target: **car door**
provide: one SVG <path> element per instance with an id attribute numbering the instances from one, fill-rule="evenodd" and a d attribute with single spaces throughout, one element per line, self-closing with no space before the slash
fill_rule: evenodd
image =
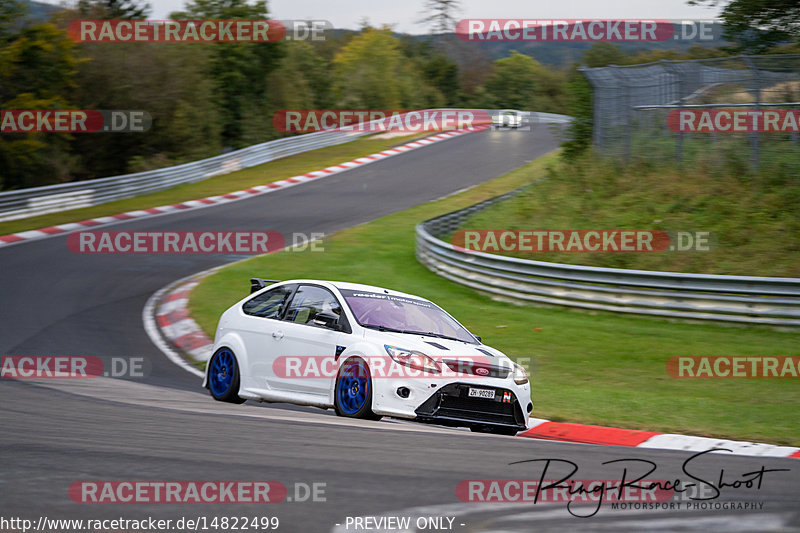
<path id="1" fill-rule="evenodd" d="M 331 291 L 319 285 L 301 284 L 288 305 L 281 324 L 281 338 L 277 343 L 280 347 L 281 361 L 276 365 L 276 373 L 273 387 L 282 389 L 314 394 L 327 395 L 336 373 L 338 353 L 343 351 L 349 337 L 349 326 L 346 322 L 341 304 Z M 318 313 L 338 314 L 340 331 L 334 326 L 327 326 L 314 319 Z"/>
<path id="2" fill-rule="evenodd" d="M 280 286 L 260 293 L 245 302 L 242 306 L 243 317 L 240 323 L 239 332 L 243 339 L 248 353 L 247 364 L 248 370 L 243 382 L 245 388 L 267 389 L 274 380 L 273 363 L 279 355 L 279 346 L 282 334 L 282 324 L 281 320 L 290 296 L 296 288 L 297 284 L 289 284 Z"/>

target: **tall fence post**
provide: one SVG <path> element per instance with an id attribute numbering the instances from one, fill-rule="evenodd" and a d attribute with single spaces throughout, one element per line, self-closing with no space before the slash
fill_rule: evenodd
<path id="1" fill-rule="evenodd" d="M 761 111 L 761 74 L 757 67 L 749 56 L 743 55 L 741 57 L 743 61 L 751 70 L 753 77 L 753 83 L 752 90 L 754 94 L 756 111 Z M 758 172 L 760 165 L 760 133 L 757 131 L 751 131 L 749 135 L 751 147 L 751 172 L 755 174 Z"/>

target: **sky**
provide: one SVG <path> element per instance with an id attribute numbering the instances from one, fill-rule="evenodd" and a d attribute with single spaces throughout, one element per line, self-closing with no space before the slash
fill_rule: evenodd
<path id="1" fill-rule="evenodd" d="M 706 20 L 718 18 L 719 8 L 689 6 L 685 0 L 614 0 L 610 2 L 599 2 L 595 0 L 564 0 L 553 2 L 536 2 L 529 0 L 461 0 L 462 8 L 455 18 L 507 18 L 544 19 L 555 18 L 566 19 L 591 18 L 702 19 Z M 418 34 L 427 32 L 427 27 L 417 22 L 422 16 L 423 0 L 267 0 L 271 19 L 320 19 L 330 21 L 335 28 L 358 29 L 366 16 L 372 26 L 392 24 L 395 31 Z M 186 0 L 149 0 L 151 7 L 150 19 L 166 19 L 171 12 L 181 10 Z M 49 3 L 57 4 L 59 0 L 45 0 Z"/>

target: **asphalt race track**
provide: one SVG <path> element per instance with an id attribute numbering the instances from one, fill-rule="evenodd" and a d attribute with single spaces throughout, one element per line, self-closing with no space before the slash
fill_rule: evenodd
<path id="1" fill-rule="evenodd" d="M 63 355 L 143 357 L 148 361 L 146 378 L 134 380 L 2 380 L 0 391 L 0 517 L 111 519 L 163 518 L 278 517 L 284 532 L 402 531 L 375 527 L 381 517 L 412 517 L 410 531 L 519 532 L 554 530 L 743 531 L 800 531 L 800 477 L 795 459 L 735 457 L 720 453 L 693 459 L 687 469 L 697 478 L 719 485 L 720 476 L 729 484 L 749 478 L 762 468 L 789 470 L 762 473 L 760 486 L 723 487 L 720 496 L 692 509 L 686 501 L 674 509 L 614 509 L 606 502 L 593 517 L 579 518 L 570 514 L 589 514 L 594 505 L 567 509 L 566 503 L 461 503 L 455 489 L 462 480 L 539 479 L 543 462 L 509 464 L 538 458 L 574 462 L 579 468 L 573 479 L 619 479 L 625 466 L 640 473 L 646 459 L 656 464 L 656 471 L 646 479 L 688 479 L 682 468 L 691 453 L 570 444 L 486 435 L 393 421 L 365 422 L 332 417 L 316 409 L 220 404 L 200 388 L 199 379 L 170 362 L 151 342 L 142 327 L 142 309 L 153 292 L 179 278 L 240 257 L 217 255 L 83 255 L 69 252 L 64 235 L 1 248 L 0 355 Z M 292 188 L 220 206 L 120 223 L 113 230 L 262 230 L 329 233 L 422 203 L 491 179 L 553 150 L 559 143 L 545 126 L 531 132 L 487 131 L 465 135 Z M 285 484 L 293 501 L 270 504 L 82 504 L 71 501 L 68 488 L 80 480 L 273 480 Z M 317 501 L 297 501 L 304 485 L 325 484 Z M 443 527 L 423 529 L 412 525 L 418 517 L 446 517 Z M 730 506 L 733 501 L 757 508 L 744 510 L 714 509 L 712 503 Z M 567 474 L 566 463 L 554 463 L 548 472 L 553 476 Z M 355 517 L 371 517 L 357 529 Z M 602 464 L 615 459 L 630 459 L 625 463 Z M 248 290 L 248 280 L 242 279 L 242 294 Z M 17 529 L 0 525 L 0 531 Z"/>

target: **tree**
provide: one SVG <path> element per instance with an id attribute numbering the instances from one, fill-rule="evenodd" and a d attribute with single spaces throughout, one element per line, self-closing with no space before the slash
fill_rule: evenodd
<path id="1" fill-rule="evenodd" d="M 221 117 L 215 102 L 217 90 L 214 78 L 209 77 L 207 66 L 213 53 L 213 47 L 192 44 L 126 43 L 84 43 L 77 46 L 83 59 L 79 67 L 77 99 L 85 109 L 131 109 L 148 111 L 153 120 L 151 130 L 141 133 L 99 133 L 74 135 L 73 146 L 82 157 L 83 167 L 76 177 L 93 178 L 161 167 L 218 154 L 221 149 Z"/>
<path id="2" fill-rule="evenodd" d="M 124 19 L 129 20 L 146 19 L 150 11 L 150 7 L 149 3 L 138 0 L 79 0 L 78 5 L 78 11 L 81 15 L 104 20 L 115 20 Z"/>
<path id="3" fill-rule="evenodd" d="M 0 41 L 0 70 L 2 77 L 0 84 L 0 109 L 64 109 L 74 107 L 69 96 L 74 92 L 77 61 L 74 55 L 74 43 L 51 23 L 24 27 L 15 34 L 7 26 Z M 68 180 L 76 162 L 70 154 L 69 134 L 27 132 L 16 134 L 3 134 L 0 138 L 0 187 L 7 189 L 28 187 Z"/>
<path id="4" fill-rule="evenodd" d="M 457 106 L 460 93 L 458 65 L 442 54 L 435 54 L 422 63 L 422 72 L 428 84 L 437 89 L 442 95 L 444 99 L 444 105 L 451 107 Z"/>
<path id="5" fill-rule="evenodd" d="M 733 0 L 728 2 L 722 10 L 721 16 L 724 22 L 724 36 L 735 42 L 740 50 L 749 53 L 762 53 L 779 44 L 794 41 L 800 40 L 800 0 Z M 718 0 L 689 0 L 689 5 L 704 5 L 717 6 L 726 2 Z"/>
<path id="6" fill-rule="evenodd" d="M 275 135 L 268 118 L 275 110 L 269 90 L 269 79 L 272 72 L 279 67 L 284 53 L 282 43 L 214 43 L 207 74 L 215 81 L 216 106 L 222 121 L 222 138 L 225 146 L 236 148 L 267 140 Z M 269 18 L 265 0 L 258 0 L 253 5 L 244 0 L 194 0 L 185 6 L 185 10 L 171 14 L 172 19 L 221 19 L 225 20 L 244 19 L 260 20 Z"/>
<path id="7" fill-rule="evenodd" d="M 488 77 L 484 86 L 488 100 L 486 103 L 496 107 L 551 112 L 560 112 L 564 109 L 563 93 L 565 80 L 563 74 L 548 69 L 529 56 L 513 51 L 510 56 L 495 61 L 492 74 Z"/>
<path id="8" fill-rule="evenodd" d="M 445 106 L 453 107 L 457 105 L 461 97 L 460 91 L 459 72 L 458 64 L 445 54 L 440 46 L 429 39 L 424 40 L 408 36 L 402 36 L 401 41 L 405 55 L 416 64 L 418 71 L 422 73 L 425 81 L 429 86 L 436 89 L 441 95 Z"/>
<path id="9" fill-rule="evenodd" d="M 294 109 L 325 108 L 331 106 L 330 66 L 328 62 L 318 54 L 308 42 L 298 41 L 286 42 L 286 54 L 280 67 L 271 78 L 278 97 L 276 103 L 286 109 Z"/>
<path id="10" fill-rule="evenodd" d="M 574 70 L 567 86 L 569 100 L 568 114 L 574 118 L 567 128 L 567 139 L 563 144 L 563 157 L 567 160 L 573 160 L 591 146 L 593 130 L 592 95 L 591 87 L 587 79 L 581 72 Z"/>
<path id="11" fill-rule="evenodd" d="M 15 29 L 18 29 L 20 22 L 26 14 L 26 8 L 22 3 L 16 0 L 5 0 L 0 3 L 0 39 L 4 39 L 15 33 Z"/>
<path id="12" fill-rule="evenodd" d="M 422 80 L 413 62 L 402 53 L 400 40 L 393 36 L 389 28 L 377 29 L 369 28 L 348 42 L 334 58 L 333 63 L 335 80 L 334 87 L 334 95 L 336 104 L 344 108 L 365 109 L 397 109 L 416 108 L 440 105 L 441 95 Z"/>
<path id="13" fill-rule="evenodd" d="M 456 12 L 460 9 L 460 0 L 425 0 L 425 6 L 423 9 L 423 18 L 418 22 L 427 24 L 431 26 L 433 33 L 444 33 L 454 31 L 457 22 L 455 16 Z"/>
<path id="14" fill-rule="evenodd" d="M 619 46 L 608 42 L 598 42 L 583 54 L 582 62 L 587 66 L 593 68 L 611 65 L 621 65 L 626 63 L 627 55 L 621 50 Z"/>

